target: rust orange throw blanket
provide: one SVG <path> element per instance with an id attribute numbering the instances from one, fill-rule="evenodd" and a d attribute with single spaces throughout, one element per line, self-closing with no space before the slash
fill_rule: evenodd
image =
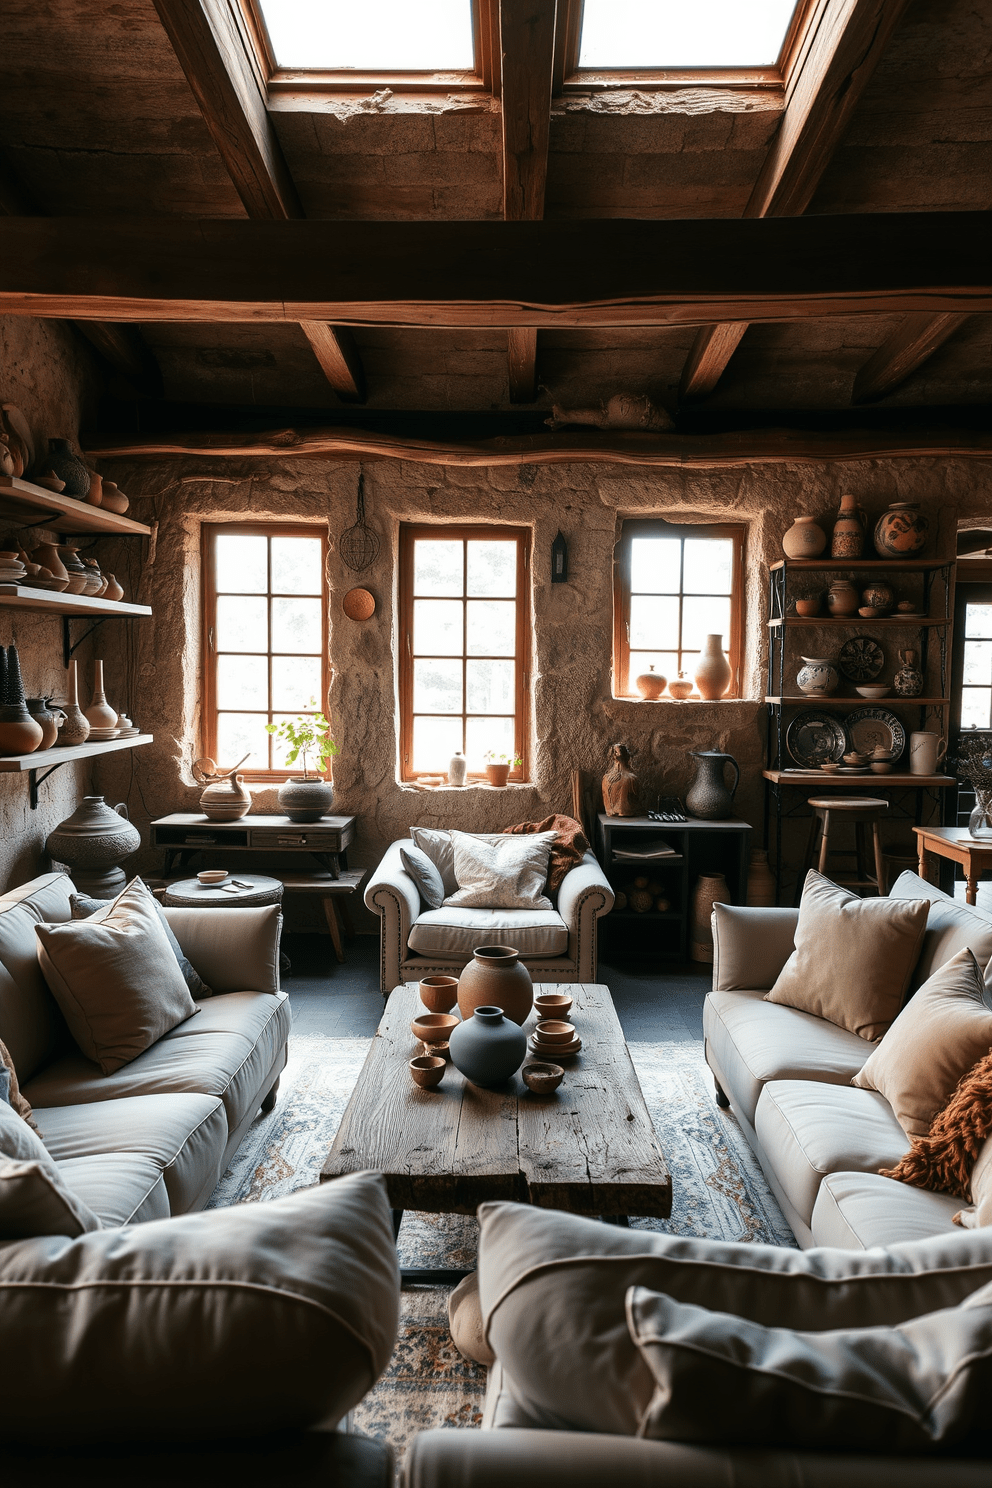
<path id="1" fill-rule="evenodd" d="M 893 1169 L 881 1170 L 882 1175 L 925 1189 L 948 1193 L 971 1203 L 971 1174 L 981 1147 L 992 1131 L 992 1052 L 977 1062 L 958 1084 L 945 1106 L 933 1119 L 927 1137 L 912 1137 L 912 1148 Z"/>
<path id="2" fill-rule="evenodd" d="M 579 822 L 570 817 L 556 814 L 548 817 L 539 822 L 525 822 L 506 829 L 504 834 L 531 834 L 554 831 L 559 835 L 551 849 L 547 882 L 547 890 L 552 893 L 557 891 L 567 873 L 581 861 L 589 845 Z"/>

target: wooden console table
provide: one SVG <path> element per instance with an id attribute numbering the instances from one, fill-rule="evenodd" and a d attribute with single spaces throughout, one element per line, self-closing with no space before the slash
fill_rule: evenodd
<path id="1" fill-rule="evenodd" d="M 951 827 L 927 827 L 917 826 L 913 829 L 918 839 L 919 875 L 931 883 L 932 856 L 944 858 L 962 865 L 966 880 L 966 903 L 976 905 L 978 880 L 984 870 L 992 867 L 992 840 L 979 840 L 971 837 L 966 829 Z"/>

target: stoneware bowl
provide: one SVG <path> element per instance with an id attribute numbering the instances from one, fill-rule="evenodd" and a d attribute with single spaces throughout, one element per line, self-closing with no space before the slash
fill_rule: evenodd
<path id="1" fill-rule="evenodd" d="M 534 1007 L 539 1019 L 562 1019 L 567 1020 L 573 1005 L 573 1000 L 569 995 L 561 993 L 539 995 L 534 1000 Z"/>
<path id="2" fill-rule="evenodd" d="M 435 975 L 421 980 L 419 986 L 421 1002 L 433 1013 L 442 1014 L 450 1013 L 457 999 L 458 978 L 444 975 Z"/>
<path id="3" fill-rule="evenodd" d="M 460 1021 L 456 1016 L 445 1014 L 424 1014 L 411 1023 L 411 1029 L 415 1038 L 426 1044 L 433 1044 L 445 1042 L 449 1039 L 451 1031 Z"/>
<path id="4" fill-rule="evenodd" d="M 445 1072 L 446 1064 L 444 1059 L 433 1055 L 416 1056 L 408 1062 L 412 1079 L 420 1087 L 426 1089 L 433 1088 L 440 1084 Z"/>
<path id="5" fill-rule="evenodd" d="M 227 879 L 229 875 L 227 870 L 214 869 L 216 870 L 203 870 L 197 873 L 197 879 L 203 885 L 212 885 L 221 883 Z"/>
<path id="6" fill-rule="evenodd" d="M 812 617 L 818 615 L 821 609 L 821 598 L 815 598 L 797 599 L 795 605 L 797 614 L 802 617 Z"/>
<path id="7" fill-rule="evenodd" d="M 858 608 L 858 614 L 864 618 L 879 618 L 883 613 L 880 609 L 869 606 L 863 606 Z"/>
<path id="8" fill-rule="evenodd" d="M 860 696 L 872 699 L 882 698 L 888 696 L 891 690 L 889 686 L 869 685 L 861 685 L 856 687 L 856 690 Z"/>
<path id="9" fill-rule="evenodd" d="M 873 773 L 880 774 L 887 774 L 893 769 L 891 762 L 881 761 L 873 761 L 870 768 Z"/>
<path id="10" fill-rule="evenodd" d="M 530 1090 L 536 1094 L 551 1094 L 561 1083 L 564 1076 L 564 1069 L 559 1065 L 533 1062 L 524 1065 L 521 1071 L 522 1078 Z"/>
<path id="11" fill-rule="evenodd" d="M 538 1022 L 535 1033 L 539 1041 L 545 1044 L 569 1044 L 574 1040 L 576 1031 L 573 1025 L 561 1020 L 553 1019 Z"/>

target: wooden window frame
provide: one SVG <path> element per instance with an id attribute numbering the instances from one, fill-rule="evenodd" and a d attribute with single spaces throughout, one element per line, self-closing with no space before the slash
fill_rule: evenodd
<path id="1" fill-rule="evenodd" d="M 518 543 L 517 560 L 516 627 L 517 631 L 514 751 L 522 760 L 522 766 L 511 768 L 508 779 L 519 783 L 529 779 L 529 708 L 531 600 L 529 579 L 532 534 L 529 528 L 507 524 L 411 524 L 401 524 L 399 538 L 399 596 L 400 642 L 398 677 L 400 724 L 399 778 L 402 783 L 413 782 L 418 774 L 412 768 L 413 744 L 413 661 L 414 545 L 419 540 L 514 540 Z M 463 636 L 463 722 L 469 715 L 465 711 L 464 664 L 468 659 Z M 486 780 L 484 772 L 469 772 L 467 779 Z"/>
<path id="2" fill-rule="evenodd" d="M 317 704 L 327 717 L 332 670 L 329 657 L 329 639 L 327 561 L 329 546 L 327 526 L 314 523 L 280 523 L 266 522 L 212 523 L 204 522 L 201 527 L 202 701 L 200 723 L 201 753 L 224 765 L 217 757 L 217 725 L 216 654 L 213 643 L 216 626 L 216 605 L 218 596 L 213 558 L 213 542 L 219 536 L 307 537 L 321 540 L 321 694 Z M 284 769 L 254 768 L 249 765 L 238 772 L 251 782 L 281 783 L 299 772 L 299 766 Z M 270 624 L 268 657 L 270 698 L 272 657 Z M 321 777 L 331 778 L 330 764 Z M 273 592 L 269 587 L 265 595 L 271 603 Z M 267 582 L 271 585 L 271 570 Z M 229 761 L 228 769 L 236 762 Z"/>
<path id="3" fill-rule="evenodd" d="M 621 682 L 629 683 L 630 662 L 629 625 L 631 597 L 631 542 L 636 537 L 662 537 L 701 539 L 730 539 L 734 544 L 732 563 L 731 624 L 726 654 L 731 667 L 731 683 L 724 701 L 739 701 L 742 696 L 741 686 L 743 654 L 744 590 L 744 547 L 747 527 L 743 524 L 674 524 L 663 518 L 640 518 L 623 520 L 614 556 L 614 610 L 613 693 L 616 698 L 635 698 L 637 693 L 621 690 Z M 681 602 L 686 596 L 680 592 L 680 624 L 681 620 Z"/>

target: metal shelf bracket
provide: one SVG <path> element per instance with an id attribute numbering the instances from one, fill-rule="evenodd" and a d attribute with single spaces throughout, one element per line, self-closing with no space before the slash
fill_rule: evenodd
<path id="1" fill-rule="evenodd" d="M 98 618 L 72 643 L 69 616 L 63 614 L 62 619 L 63 651 L 63 664 L 68 669 L 69 662 L 73 654 L 84 641 L 111 616 L 102 616 Z M 131 618 L 127 616 L 120 616 L 121 620 Z"/>
<path id="2" fill-rule="evenodd" d="M 42 772 L 36 769 L 28 770 L 29 784 L 29 801 L 31 810 L 37 810 L 39 801 L 38 787 L 56 771 L 69 761 L 64 760 L 57 763 Z"/>

